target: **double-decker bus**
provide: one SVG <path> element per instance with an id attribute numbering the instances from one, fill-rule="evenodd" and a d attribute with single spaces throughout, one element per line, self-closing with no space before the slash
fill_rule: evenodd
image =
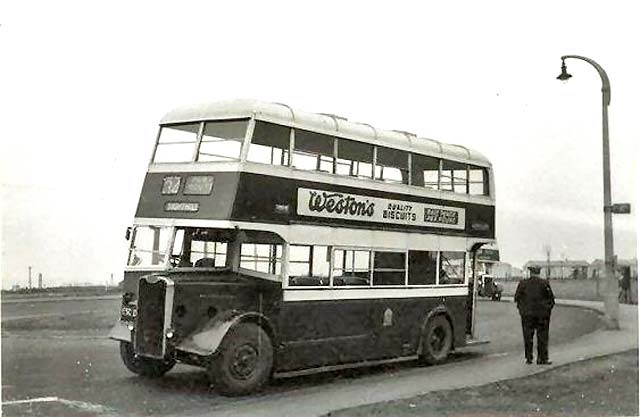
<path id="1" fill-rule="evenodd" d="M 301 112 L 282 104 L 237 100 L 175 109 L 162 118 L 132 227 L 126 231 L 130 243 L 120 317 L 110 335 L 120 342 L 121 359 L 130 371 L 148 377 L 160 377 L 178 362 L 206 368 L 218 392 L 238 396 L 257 390 L 273 376 L 282 376 L 414 358 L 433 365 L 445 361 L 451 351 L 467 344 L 472 332 L 474 264 L 479 248 L 494 241 L 495 215 L 493 176 L 490 161 L 475 151 L 402 132 L 382 130 L 333 115 Z"/>

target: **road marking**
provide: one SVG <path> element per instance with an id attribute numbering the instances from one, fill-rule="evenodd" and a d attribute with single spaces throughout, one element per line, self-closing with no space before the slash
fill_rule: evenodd
<path id="1" fill-rule="evenodd" d="M 95 404 L 82 401 L 68 400 L 56 397 L 41 397 L 37 398 L 11 401 L 3 401 L 1 405 L 15 405 L 36 403 L 55 402 L 78 409 L 85 411 L 87 411 L 108 417 L 119 417 L 119 415 L 112 409 L 99 404 Z"/>
<path id="2" fill-rule="evenodd" d="M 502 352 L 500 353 L 495 353 L 487 355 L 487 357 L 501 357 L 509 355 L 509 352 Z"/>
<path id="3" fill-rule="evenodd" d="M 58 397 L 43 397 L 39 398 L 29 399 L 23 400 L 7 401 L 3 401 L 3 405 L 25 404 L 29 403 L 48 402 L 55 402 L 59 400 Z"/>
<path id="4" fill-rule="evenodd" d="M 95 404 L 87 402 L 81 401 L 60 399 L 58 401 L 63 404 L 72 407 L 86 411 L 103 415 L 108 416 L 118 416 L 118 414 L 112 409 L 99 404 Z"/>

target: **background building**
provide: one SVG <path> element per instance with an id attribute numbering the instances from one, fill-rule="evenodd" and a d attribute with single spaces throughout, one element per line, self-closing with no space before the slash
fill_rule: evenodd
<path id="1" fill-rule="evenodd" d="M 556 260 L 554 261 L 529 261 L 523 265 L 523 269 L 526 276 L 528 276 L 528 268 L 534 266 L 541 267 L 541 277 L 545 279 L 587 279 L 589 276 L 589 270 L 590 264 L 584 260 Z"/>
<path id="2" fill-rule="evenodd" d="M 604 261 L 601 259 L 596 259 L 590 264 L 588 274 L 590 278 L 598 278 L 604 274 Z M 616 267 L 629 266 L 631 271 L 631 277 L 637 280 L 638 274 L 638 264 L 637 259 L 616 259 Z"/>

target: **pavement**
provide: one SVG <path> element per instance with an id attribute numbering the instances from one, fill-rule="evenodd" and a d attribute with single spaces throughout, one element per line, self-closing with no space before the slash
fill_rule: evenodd
<path id="1" fill-rule="evenodd" d="M 431 367 L 419 367 L 397 371 L 393 371 L 359 380 L 341 380 L 326 386 L 288 390 L 277 399 L 278 394 L 265 397 L 255 396 L 239 402 L 210 409 L 204 416 L 248 416 L 277 417 L 294 416 L 298 417 L 323 415 L 335 410 L 385 401 L 409 398 L 435 391 L 456 389 L 524 377 L 575 362 L 638 348 L 638 310 L 636 305 L 621 305 L 619 312 L 620 330 L 600 329 L 563 344 L 550 346 L 550 358 L 554 364 L 545 366 L 525 364 L 522 351 L 496 355 L 488 355 L 475 359 Z M 603 302 L 556 300 L 556 304 L 590 309 L 603 312 Z M 505 297 L 504 302 L 513 302 Z"/>

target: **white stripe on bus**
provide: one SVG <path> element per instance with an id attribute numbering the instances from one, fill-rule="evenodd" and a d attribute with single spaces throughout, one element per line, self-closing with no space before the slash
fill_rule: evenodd
<path id="1" fill-rule="evenodd" d="M 464 236 L 450 236 L 431 233 L 419 233 L 413 232 L 377 230 L 371 229 L 298 224 L 288 225 L 221 220 L 160 218 L 146 218 L 138 217 L 134 219 L 134 225 L 174 226 L 233 229 L 236 227 L 247 230 L 266 230 L 277 234 L 291 244 L 312 244 L 319 245 L 365 247 L 361 242 L 385 242 L 385 247 L 403 250 L 458 251 L 468 251 L 476 243 L 489 243 L 495 241 L 493 239 Z"/>
<path id="2" fill-rule="evenodd" d="M 465 296 L 469 294 L 468 285 L 459 285 L 461 286 L 423 287 L 389 288 L 378 287 L 356 288 L 333 288 L 319 289 L 289 288 L 284 290 L 283 299 L 285 302 L 290 301 L 308 301 L 341 300 L 370 299 L 430 298 L 435 297 L 460 296 Z"/>

